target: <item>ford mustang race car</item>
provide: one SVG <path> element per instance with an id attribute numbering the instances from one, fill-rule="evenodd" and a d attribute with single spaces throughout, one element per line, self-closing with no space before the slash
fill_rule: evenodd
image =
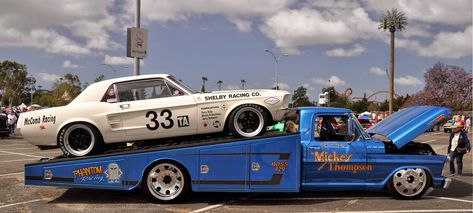
<path id="1" fill-rule="evenodd" d="M 88 87 L 68 105 L 64 106 L 34 111 L 21 114 L 18 121 L 18 129 L 21 135 L 32 144 L 40 147 L 47 146 L 59 146 L 66 156 L 84 156 L 98 151 L 105 144 L 135 141 L 220 132 L 228 130 L 237 137 L 253 137 L 265 132 L 266 126 L 282 119 L 290 100 L 290 95 L 287 91 L 275 90 L 250 90 L 222 91 L 207 93 L 197 93 L 171 75 L 163 74 L 154 74 L 119 78 L 107 80 L 95 83 Z"/>

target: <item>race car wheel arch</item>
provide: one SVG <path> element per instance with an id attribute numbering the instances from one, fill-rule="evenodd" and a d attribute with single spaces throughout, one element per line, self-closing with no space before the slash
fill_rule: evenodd
<path id="1" fill-rule="evenodd" d="M 191 180 L 190 176 L 188 172 L 183 165 L 175 161 L 171 160 L 159 160 L 149 165 L 145 170 L 142 176 L 141 185 L 142 189 L 150 200 L 157 203 L 173 203 L 181 200 L 185 198 L 187 194 L 191 191 Z"/>
<path id="2" fill-rule="evenodd" d="M 404 199 L 415 199 L 419 198 L 432 186 L 431 179 L 431 174 L 425 169 L 421 168 L 417 168 L 411 167 L 413 168 L 405 168 L 397 170 L 390 178 L 388 182 L 388 188 L 397 198 Z"/>
<path id="3" fill-rule="evenodd" d="M 268 110 L 264 107 L 259 105 L 253 104 L 243 104 L 236 107 L 230 112 L 226 122 L 226 126 L 230 131 L 234 135 L 238 137 L 253 137 L 261 134 L 265 131 L 267 126 L 271 119 L 271 115 Z M 258 125 L 253 132 L 246 132 L 239 127 L 242 121 L 235 118 L 245 112 L 250 113 L 254 117 L 255 115 L 258 119 Z M 256 124 L 256 120 L 251 121 L 244 121 L 250 124 Z"/>
<path id="4" fill-rule="evenodd" d="M 74 122 L 64 126 L 58 133 L 57 142 L 59 146 L 63 152 L 65 156 L 72 157 L 76 157 L 85 156 L 94 153 L 98 152 L 103 146 L 103 138 L 99 130 L 93 125 L 89 123 L 85 122 Z"/>

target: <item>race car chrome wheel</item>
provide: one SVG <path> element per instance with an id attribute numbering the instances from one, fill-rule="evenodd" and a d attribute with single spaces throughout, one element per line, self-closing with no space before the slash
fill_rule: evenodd
<path id="1" fill-rule="evenodd" d="M 241 106 L 236 109 L 230 116 L 229 125 L 231 132 L 235 135 L 239 137 L 254 137 L 264 132 L 267 122 L 265 113 L 261 107 L 253 105 L 244 105 L 246 106 Z"/>
<path id="2" fill-rule="evenodd" d="M 409 199 L 413 199 L 421 197 L 427 190 L 430 184 L 430 178 L 428 174 L 424 169 L 416 168 L 405 168 L 407 169 L 402 169 L 395 172 L 391 179 L 391 188 L 397 196 L 402 198 Z"/>
<path id="3" fill-rule="evenodd" d="M 170 202 L 183 197 L 187 192 L 189 188 L 185 174 L 180 168 L 180 167 L 171 163 L 161 163 L 156 165 L 150 169 L 144 182 L 146 186 L 142 188 L 156 201 L 161 202 Z"/>
<path id="4" fill-rule="evenodd" d="M 73 124 L 61 130 L 59 138 L 59 144 L 63 152 L 66 156 L 75 157 L 84 156 L 89 154 L 96 150 L 97 150 L 99 142 L 99 136 L 95 129 L 91 125 L 79 123 Z"/>

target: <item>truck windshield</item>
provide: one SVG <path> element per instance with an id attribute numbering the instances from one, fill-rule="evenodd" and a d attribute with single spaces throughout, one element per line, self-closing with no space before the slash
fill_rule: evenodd
<path id="1" fill-rule="evenodd" d="M 185 84 L 181 81 L 176 79 L 174 76 L 170 75 L 169 77 L 168 75 L 169 80 L 173 82 L 175 84 L 183 88 L 189 92 L 189 93 L 193 94 L 197 93 L 197 92 L 187 85 Z"/>

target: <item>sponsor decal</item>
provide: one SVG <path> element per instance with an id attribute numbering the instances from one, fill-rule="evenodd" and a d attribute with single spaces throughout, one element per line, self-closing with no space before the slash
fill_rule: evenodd
<path id="1" fill-rule="evenodd" d="M 325 151 L 324 152 L 320 152 L 314 151 L 313 153 L 315 162 L 321 162 L 320 166 L 317 169 L 317 171 L 320 171 L 325 168 L 328 168 L 328 171 L 339 172 L 337 171 L 348 172 L 352 171 L 351 172 L 355 173 L 358 171 L 372 171 L 373 167 L 372 165 L 360 164 L 349 164 L 350 160 L 352 156 L 349 154 L 339 154 L 335 151 L 331 154 Z"/>
<path id="2" fill-rule="evenodd" d="M 44 124 L 41 124 L 39 127 L 40 131 L 45 130 L 46 129 Z"/>
<path id="3" fill-rule="evenodd" d="M 202 127 L 204 128 L 208 128 L 209 127 L 209 123 L 205 121 L 202 123 Z"/>
<path id="4" fill-rule="evenodd" d="M 286 168 L 289 164 L 288 162 L 274 161 L 271 164 L 271 165 L 274 169 L 275 172 L 283 172 L 287 169 Z"/>
<path id="5" fill-rule="evenodd" d="M 27 125 L 33 125 L 43 123 L 43 124 L 47 123 L 51 123 L 55 124 L 56 118 L 56 116 L 50 115 L 48 116 L 45 115 L 41 116 L 25 118 L 24 123 L 25 127 Z"/>
<path id="6" fill-rule="evenodd" d="M 221 126 L 221 122 L 217 120 L 213 122 L 213 127 L 215 128 L 219 128 Z"/>
<path id="7" fill-rule="evenodd" d="M 108 166 L 107 170 L 105 171 L 106 177 L 108 181 L 108 183 L 120 183 L 121 175 L 122 177 L 123 173 L 118 164 L 116 163 L 110 163 Z"/>
<path id="8" fill-rule="evenodd" d="M 75 170 L 72 171 L 72 172 L 74 179 L 78 181 L 78 182 L 87 183 L 101 183 L 105 182 L 105 179 L 103 175 L 103 170 L 102 166 L 87 166 L 89 167 L 85 167 Z"/>
<path id="9" fill-rule="evenodd" d="M 221 109 L 225 111 L 229 108 L 229 107 L 228 103 L 222 103 L 220 106 Z"/>
<path id="10" fill-rule="evenodd" d="M 215 120 L 219 119 L 219 118 L 222 114 L 223 113 L 219 112 L 220 108 L 219 106 L 210 106 L 208 107 L 202 107 L 201 110 L 201 116 L 202 120 Z"/>
<path id="11" fill-rule="evenodd" d="M 186 127 L 190 126 L 189 121 L 189 117 L 187 116 L 177 116 L 178 127 Z"/>
<path id="12" fill-rule="evenodd" d="M 227 94 L 213 95 L 205 96 L 205 101 L 206 101 L 225 100 L 243 98 L 256 97 L 260 96 L 262 95 L 258 92 L 242 92 L 238 93 L 233 93 Z"/>

